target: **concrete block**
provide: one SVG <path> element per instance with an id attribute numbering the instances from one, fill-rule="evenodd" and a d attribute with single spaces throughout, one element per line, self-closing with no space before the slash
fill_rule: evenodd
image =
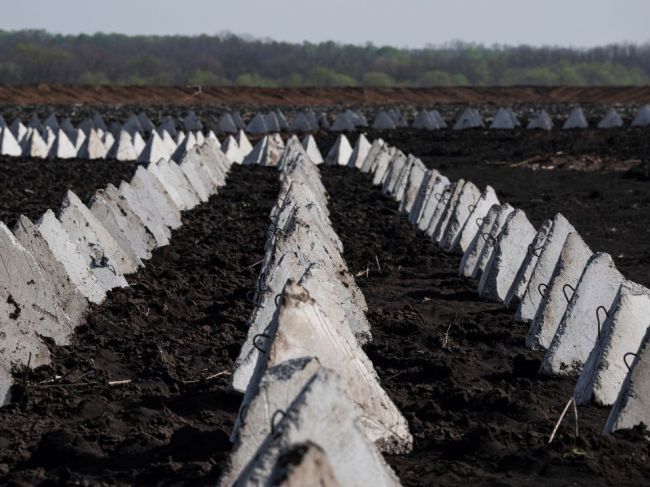
<path id="1" fill-rule="evenodd" d="M 490 238 L 491 232 L 499 216 L 508 215 L 515 209 L 506 203 L 505 205 L 493 205 L 487 213 L 481 222 L 479 230 L 472 242 L 463 255 L 457 272 L 464 277 L 474 277 L 479 262 L 483 253 L 483 249 Z"/>
<path id="2" fill-rule="evenodd" d="M 136 189 L 126 182 L 122 181 L 119 188 L 120 193 L 124 199 L 132 209 L 135 214 L 139 217 L 146 227 L 153 235 L 156 240 L 157 247 L 169 245 L 169 239 L 171 235 L 169 228 L 165 225 L 160 216 L 157 212 L 153 212 L 150 208 L 150 201 L 143 201 Z"/>
<path id="3" fill-rule="evenodd" d="M 324 159 L 317 145 L 313 135 L 309 134 L 303 139 L 302 144 L 308 156 L 313 163 L 317 165 L 324 163 Z"/>
<path id="4" fill-rule="evenodd" d="M 422 185 L 427 170 L 423 163 L 418 158 L 412 165 L 407 177 L 403 196 L 400 200 L 400 212 L 410 217 L 411 211 L 420 193 L 420 188 Z"/>
<path id="5" fill-rule="evenodd" d="M 425 170 L 422 177 L 422 180 L 418 188 L 409 212 L 408 219 L 411 224 L 416 225 L 420 218 L 425 202 L 430 195 L 435 181 L 435 177 L 440 173 L 436 170 Z"/>
<path id="6" fill-rule="evenodd" d="M 381 185 L 383 180 L 384 179 L 389 168 L 391 162 L 395 156 L 398 151 L 394 148 L 387 147 L 383 146 L 377 157 L 376 156 L 372 183 L 375 187 Z"/>
<path id="7" fill-rule="evenodd" d="M 193 160 L 187 157 L 190 155 L 189 153 L 180 165 L 181 169 L 189 181 L 202 202 L 207 202 L 210 196 L 210 192 L 204 181 L 204 176 L 199 171 Z"/>
<path id="8" fill-rule="evenodd" d="M 528 252 L 528 248 L 535 237 L 536 231 L 522 210 L 517 209 L 511 213 L 498 236 L 489 262 L 481 276 L 479 284 L 479 295 L 483 298 L 503 302 L 512 286 L 515 278 Z"/>
<path id="9" fill-rule="evenodd" d="M 564 216 L 559 213 L 554 217 L 552 226 L 533 271 L 526 291 L 522 299 L 516 314 L 516 320 L 522 322 L 531 322 L 534 318 L 542 300 L 542 296 L 539 291 L 540 286 L 548 286 L 568 234 L 575 231 L 575 229 Z"/>
<path id="10" fill-rule="evenodd" d="M 548 235 L 552 228 L 553 220 L 548 219 L 544 221 L 538 230 L 536 235 L 528 249 L 527 253 L 510 290 L 504 302 L 507 308 L 516 310 L 519 306 L 524 295 L 529 285 L 530 279 L 541 252 L 547 239 Z"/>
<path id="11" fill-rule="evenodd" d="M 345 338 L 323 312 L 303 287 L 296 283 L 289 281 L 285 287 L 280 306 L 268 334 L 270 338 L 266 340 L 264 358 L 260 357 L 260 363 L 252 382 L 256 383 L 266 369 L 287 360 L 307 356 L 316 357 L 324 367 L 331 369 L 341 377 L 343 388 L 353 402 L 361 408 L 361 422 L 368 438 L 375 443 L 383 451 L 390 453 L 404 453 L 411 450 L 413 441 L 405 419 L 380 386 L 373 371 L 367 367 L 368 359 L 355 340 Z"/>
<path id="12" fill-rule="evenodd" d="M 85 257 L 51 210 L 47 210 L 36 223 L 39 231 L 55 257 L 63 266 L 72 282 L 89 301 L 96 304 L 101 304 L 106 298 L 106 290 L 95 277 L 87 263 Z"/>
<path id="13" fill-rule="evenodd" d="M 408 163 L 407 156 L 400 151 L 397 150 L 388 167 L 382 182 L 382 194 L 394 196 L 396 188 L 401 172 Z"/>
<path id="14" fill-rule="evenodd" d="M 434 177 L 433 185 L 429 191 L 429 195 L 425 198 L 421 212 L 417 223 L 418 229 L 424 232 L 429 228 L 432 218 L 436 210 L 442 199 L 451 192 L 451 184 L 448 178 L 440 174 L 439 174 Z"/>
<path id="15" fill-rule="evenodd" d="M 178 165 L 172 161 L 165 161 L 161 160 L 156 164 L 162 173 L 166 175 L 167 180 L 171 183 L 182 198 L 185 205 L 185 210 L 193 209 L 195 207 L 200 204 L 200 200 L 187 178 Z"/>
<path id="16" fill-rule="evenodd" d="M 371 172 L 373 166 L 377 157 L 381 151 L 381 150 L 384 145 L 384 141 L 380 138 L 378 138 L 373 141 L 370 149 L 360 168 L 359 168 L 361 172 L 367 173 Z"/>
<path id="17" fill-rule="evenodd" d="M 616 399 L 628 372 L 626 363 L 632 363 L 631 355 L 637 352 L 650 325 L 650 290 L 642 286 L 626 280 L 621 286 L 607 318 L 601 331 L 601 338 L 590 354 L 575 387 L 574 396 L 578 404 L 587 403 L 591 398 L 598 405 L 609 406 L 613 405 Z"/>
<path id="18" fill-rule="evenodd" d="M 161 169 L 157 162 L 153 162 L 147 165 L 147 169 L 160 183 L 165 189 L 177 210 L 183 211 L 188 208 L 188 204 L 172 182 L 168 177 L 167 173 Z"/>
<path id="19" fill-rule="evenodd" d="M 464 187 L 467 181 L 460 179 L 455 183 L 454 188 L 450 195 L 449 199 L 444 208 L 436 226 L 431 235 L 433 241 L 440 246 L 445 234 L 455 208 L 461 196 Z"/>
<path id="20" fill-rule="evenodd" d="M 442 192 L 434 193 L 433 195 L 435 206 L 427 225 L 424 229 L 425 234 L 429 237 L 433 237 L 438 226 L 443 217 L 452 197 L 454 193 L 458 194 L 457 190 L 458 182 L 452 182 Z"/>
<path id="21" fill-rule="evenodd" d="M 286 449 L 278 458 L 269 477 L 269 484 L 279 487 L 300 487 L 312 483 L 324 487 L 341 487 L 341 483 L 337 479 L 332 465 L 328 456 L 321 447 L 310 441 L 302 443 L 297 443 Z"/>
<path id="22" fill-rule="evenodd" d="M 43 275 L 44 280 L 50 285 L 56 297 L 57 304 L 67 317 L 70 324 L 70 332 L 83 322 L 88 305 L 88 300 L 75 285 L 62 263 L 58 261 L 47 242 L 36 225 L 21 214 L 14 228 L 13 232 L 20 245 L 33 256 Z"/>
<path id="23" fill-rule="evenodd" d="M 461 233 L 477 204 L 481 196 L 481 192 L 478 187 L 468 180 L 462 188 L 451 213 L 446 228 L 441 235 L 440 244 L 444 250 L 451 252 L 457 249 L 460 250 L 457 246 L 461 237 Z M 474 226 L 475 230 L 478 227 Z"/>
<path id="24" fill-rule="evenodd" d="M 116 241 L 127 256 L 130 261 L 135 263 L 139 267 L 144 265 L 141 260 L 141 255 L 147 255 L 148 252 L 146 248 L 140 247 L 136 248 L 139 244 L 136 236 L 131 235 L 126 216 L 120 211 L 118 207 L 111 204 L 105 195 L 105 191 L 100 188 L 93 196 L 89 204 L 89 208 L 91 212 Z"/>
<path id="25" fill-rule="evenodd" d="M 130 182 L 131 187 L 138 193 L 143 204 L 149 205 L 149 209 L 159 215 L 162 222 L 169 228 L 176 229 L 182 225 L 180 213 L 174 204 L 171 198 L 162 185 L 155 177 L 142 166 L 139 166 L 136 171 Z"/>
<path id="26" fill-rule="evenodd" d="M 621 429 L 629 429 L 642 423 L 647 427 L 650 423 L 650 409 L 648 405 L 650 401 L 650 329 L 643 339 L 634 359 L 630 360 L 631 367 L 625 379 L 605 425 L 603 433 L 608 434 Z"/>
<path id="27" fill-rule="evenodd" d="M 108 290 L 118 287 L 128 287 L 123 275 L 137 272 L 138 263 L 130 260 L 128 255 L 100 222 L 72 191 L 68 191 L 62 202 L 59 219 L 71 238 L 77 245 L 86 258 L 87 263 L 99 281 Z"/>
<path id="28" fill-rule="evenodd" d="M 360 134 L 356 142 L 346 166 L 353 168 L 360 169 L 367 156 L 369 152 L 371 147 L 370 143 L 364 134 Z"/>
<path id="29" fill-rule="evenodd" d="M 151 256 L 151 251 L 156 248 L 156 241 L 155 237 L 138 215 L 134 211 L 124 197 L 114 185 L 108 184 L 104 191 L 104 196 L 108 203 L 118 210 L 121 215 L 123 215 L 128 232 L 141 259 L 149 259 Z"/>
<path id="30" fill-rule="evenodd" d="M 309 442 L 317 444 L 325 452 L 334 471 L 334 475 L 340 484 L 353 487 L 358 486 L 398 486 L 399 481 L 376 448 L 368 439 L 361 426 L 363 412 L 347 397 L 344 381 L 338 378 L 336 373 L 326 369 L 320 369 L 309 381 L 287 410 L 279 414 L 272 434 L 268 435 L 254 456 L 233 485 L 266 485 L 269 478 L 273 476 L 284 453 L 295 446 Z M 313 484 L 314 478 L 310 480 L 307 485 Z"/>
<path id="31" fill-rule="evenodd" d="M 526 344 L 529 348 L 537 348 L 548 349 L 574 291 L 586 266 L 593 254 L 577 232 L 568 234 L 552 276 L 546 289 L 545 296 L 541 303 L 533 320 L 527 337 Z"/>
<path id="32" fill-rule="evenodd" d="M 616 268 L 610 256 L 604 253 L 596 253 L 590 259 L 583 273 L 543 360 L 541 370 L 545 374 L 567 375 L 580 372 L 589 355 L 596 344 L 600 334 L 599 329 L 599 320 L 604 321 L 604 313 L 599 310 L 602 306 L 606 311 L 610 310 L 620 286 L 624 280 L 623 276 Z"/>
<path id="33" fill-rule="evenodd" d="M 509 216 L 515 210 L 507 203 L 499 207 L 494 223 L 486 235 L 481 235 L 484 241 L 480 255 L 478 259 L 472 275 L 473 279 L 480 279 L 483 273 L 490 263 L 495 248 L 495 244 L 497 241 L 503 227 L 507 221 Z"/>
<path id="34" fill-rule="evenodd" d="M 501 204 L 494 190 L 491 186 L 488 185 L 472 208 L 470 214 L 461 230 L 457 235 L 455 242 L 452 243 L 452 251 L 461 253 L 463 256 L 471 245 L 479 230 L 483 220 L 492 206 Z"/>

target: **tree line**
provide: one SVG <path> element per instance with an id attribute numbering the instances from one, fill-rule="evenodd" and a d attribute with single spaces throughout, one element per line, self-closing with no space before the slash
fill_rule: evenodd
<path id="1" fill-rule="evenodd" d="M 443 86 L 558 85 L 641 85 L 650 82 L 650 45 L 616 44 L 587 49 L 498 45 L 490 46 L 457 42 L 417 49 L 408 49 L 372 45 L 344 45 L 333 42 L 295 44 L 254 39 L 230 34 L 192 36 L 129 36 L 117 34 L 58 35 L 39 30 L 0 31 L 0 84 L 36 84 L 40 83 L 126 85 L 224 85 L 272 87 L 279 86 L 407 86 L 420 87 Z"/>

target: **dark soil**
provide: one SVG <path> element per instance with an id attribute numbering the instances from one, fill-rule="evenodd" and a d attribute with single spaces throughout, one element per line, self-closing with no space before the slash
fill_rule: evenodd
<path id="1" fill-rule="evenodd" d="M 21 213 L 34 221 L 48 209 L 58 212 L 64 194 L 69 188 L 86 203 L 96 190 L 112 183 L 118 186 L 121 180 L 130 180 L 135 170 L 135 164 L 131 162 L 109 161 L 56 160 L 50 161 L 0 156 L 0 179 L 2 183 L 0 189 L 0 221 L 11 227 Z"/>
<path id="2" fill-rule="evenodd" d="M 253 288 L 259 268 L 255 265 L 262 256 L 269 211 L 277 193 L 276 171 L 235 167 L 225 188 L 207 203 L 183 215 L 184 226 L 174 233 L 169 247 L 158 249 L 142 271 L 128 279 L 131 287 L 111 292 L 106 302 L 95 308 L 78 332 L 73 345 L 53 348 L 53 365 L 41 368 L 27 376 L 28 388 L 17 387 L 18 403 L 0 409 L 0 468 L 4 477 L 0 482 L 33 484 L 48 481 L 59 483 L 183 484 L 216 482 L 230 447 L 228 438 L 241 398 L 228 390 L 230 368 L 245 337 L 245 324 L 253 306 L 246 301 L 246 293 Z M 107 386 L 107 381 L 132 380 L 130 384 Z M 46 384 L 55 376 L 64 377 L 55 385 Z"/>
<path id="3" fill-rule="evenodd" d="M 70 347 L 53 347 L 53 364 L 19 377 L 18 402 L 0 410 L 0 483 L 173 484 L 215 484 L 230 448 L 228 439 L 241 398 L 228 390 L 229 373 L 245 335 L 245 324 L 252 307 L 245 297 L 255 284 L 271 207 L 278 190 L 275 170 L 235 166 L 226 187 L 208 203 L 183 215 L 185 225 L 174 233 L 170 247 L 157 250 L 145 269 L 130 278 L 131 287 L 110 293 L 106 303 L 95 308 Z M 416 441 L 413 454 L 388 458 L 405 485 L 465 484 L 516 485 L 556 485 L 645 484 L 650 476 L 650 448 L 637 431 L 604 438 L 600 433 L 608 410 L 589 406 L 579 408 L 579 436 L 576 440 L 573 416 L 566 417 L 552 446 L 545 446 L 550 432 L 573 389 L 573 378 L 541 378 L 537 373 L 542 354 L 524 349 L 525 327 L 513 323 L 511 313 L 476 297 L 476 284 L 457 277 L 458 258 L 439 251 L 396 212 L 396 204 L 371 187 L 368 177 L 344 168 L 322 168 L 323 178 L 331 197 L 332 220 L 345 245 L 345 257 L 352 272 L 369 270 L 369 276 L 357 278 L 369 304 L 374 340 L 366 349 L 387 391 L 407 417 Z M 626 130 L 613 132 L 527 133 L 395 131 L 381 136 L 453 178 L 466 177 L 480 185 L 492 184 L 504 200 L 524 209 L 536 225 L 561 210 L 596 250 L 610 251 L 626 277 L 650 285 L 650 186 L 643 179 L 645 162 L 635 165 L 636 170 L 618 170 L 616 161 L 649 160 L 647 132 Z M 14 172 L 9 186 L 0 187 L 3 220 L 25 212 L 34 218 L 49 207 L 58 207 L 63 191 L 71 186 L 86 201 L 95 189 L 132 173 L 109 172 L 115 167 L 100 163 L 96 171 L 33 172 L 29 179 Z M 537 162 L 516 168 L 509 166 L 532 157 L 554 156 L 559 150 L 577 158 L 586 155 L 607 158 L 607 171 L 535 170 Z M 92 185 L 86 182 L 88 174 L 106 170 Z M 321 136 L 324 155 L 335 136 Z M 107 381 L 132 380 L 127 384 L 108 386 Z M 23 195 L 25 186 L 35 192 L 28 199 Z M 54 386 L 47 383 L 55 376 L 62 376 Z M 44 197 L 51 185 L 51 202 Z"/>

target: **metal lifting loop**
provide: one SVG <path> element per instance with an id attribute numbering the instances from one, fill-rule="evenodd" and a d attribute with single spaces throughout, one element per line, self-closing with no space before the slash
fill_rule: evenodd
<path id="1" fill-rule="evenodd" d="M 282 298 L 282 294 L 277 294 L 275 297 L 275 303 L 277 308 L 280 305 L 279 300 L 280 299 Z"/>
<path id="2" fill-rule="evenodd" d="M 629 373 L 631 370 L 631 366 L 632 365 L 628 364 L 627 358 L 630 356 L 637 358 L 638 356 L 639 355 L 633 352 L 628 352 L 624 354 L 623 359 L 624 363 L 628 370 Z"/>
<path id="3" fill-rule="evenodd" d="M 540 294 L 542 298 L 544 298 L 547 290 L 548 289 L 548 285 L 543 283 L 540 283 L 538 286 L 538 291 Z"/>
<path id="4" fill-rule="evenodd" d="M 470 213 L 473 212 L 476 207 L 476 205 L 475 204 L 471 204 L 467 206 L 467 208 Z"/>
<path id="5" fill-rule="evenodd" d="M 260 333 L 262 334 L 256 334 L 253 339 L 252 342 L 253 346 L 260 352 L 262 353 L 266 353 L 266 350 L 262 349 L 257 343 L 257 339 L 260 337 L 269 338 L 271 337 L 269 335 L 265 333 Z"/>
<path id="6" fill-rule="evenodd" d="M 271 418 L 271 433 L 275 435 L 276 429 L 276 418 L 280 415 L 281 415 L 283 419 L 286 415 L 285 411 L 278 409 L 273 414 Z"/>
<path id="7" fill-rule="evenodd" d="M 596 310 L 596 314 L 598 326 L 598 340 L 600 340 L 601 336 L 601 332 L 602 324 L 600 318 L 600 312 L 601 308 L 604 311 L 606 319 L 609 316 L 607 308 L 601 305 Z"/>
<path id="8" fill-rule="evenodd" d="M 564 284 L 563 288 L 562 288 L 564 296 L 568 304 L 570 302 L 575 292 L 575 288 L 569 284 L 567 283 L 568 284 Z M 567 290 L 566 292 L 567 287 L 571 290 L 572 294 L 571 299 L 567 294 Z"/>
<path id="9" fill-rule="evenodd" d="M 481 234 L 482 238 L 484 239 L 486 243 L 491 239 L 495 244 L 496 242 L 496 238 L 489 233 L 486 232 Z"/>
<path id="10" fill-rule="evenodd" d="M 478 227 L 480 228 L 484 220 L 484 218 L 478 217 L 480 218 L 476 218 L 475 222 Z"/>
<path id="11" fill-rule="evenodd" d="M 536 253 L 539 251 L 543 249 L 544 247 L 544 245 L 540 246 L 542 247 L 535 248 L 532 243 L 528 245 L 528 252 L 532 254 L 537 257 L 540 257 L 540 254 Z"/>

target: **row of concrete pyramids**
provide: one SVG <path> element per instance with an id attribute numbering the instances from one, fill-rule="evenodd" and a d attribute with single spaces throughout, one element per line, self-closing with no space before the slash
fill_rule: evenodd
<path id="1" fill-rule="evenodd" d="M 379 452 L 406 453 L 411 450 L 413 440 L 406 420 L 382 388 L 372 363 L 361 347 L 373 338 L 365 313 L 367 305 L 342 256 L 342 245 L 330 222 L 326 193 L 317 168 L 305 147 L 312 145 L 313 137 L 302 145 L 294 135 L 287 142 L 279 158 L 266 164 L 279 168 L 281 188 L 271 214 L 264 256 L 253 301 L 255 306 L 248 323 L 248 332 L 233 371 L 232 387 L 244 395 L 231 437 L 234 447 L 219 485 L 275 485 L 278 478 L 284 478 L 282 485 L 353 485 L 398 486 L 400 481 Z M 284 459 L 288 454 L 293 458 L 288 464 Z"/>
<path id="2" fill-rule="evenodd" d="M 381 186 L 383 192 L 394 197 L 400 204 L 400 210 L 415 225 L 444 250 L 462 256 L 459 275 L 478 281 L 478 292 L 482 298 L 496 301 L 515 311 L 515 321 L 529 324 L 527 343 L 530 348 L 547 350 L 539 372 L 549 375 L 578 375 L 575 391 L 569 399 L 579 405 L 589 401 L 612 408 L 604 428 L 605 433 L 650 423 L 650 315 L 650 289 L 628 280 L 617 270 L 611 257 L 605 253 L 591 251 L 574 227 L 559 213 L 535 229 L 522 210 L 500 202 L 493 188 L 480 189 L 470 181 L 460 179 L 454 182 L 434 169 L 428 170 L 418 158 L 404 153 L 378 139 L 371 144 L 360 136 L 355 148 L 365 147 L 366 156 L 350 158 L 350 143 L 342 134 L 326 158 L 328 162 L 353 167 L 373 175 L 373 184 Z"/>
<path id="3" fill-rule="evenodd" d="M 189 150 L 180 163 L 164 159 L 139 166 L 129 182 L 122 181 L 119 188 L 111 185 L 97 191 L 86 206 L 71 190 L 66 193 L 58 213 L 48 209 L 35 223 L 22 215 L 13 231 L 0 221 L 0 315 L 0 329 L 3 339 L 0 343 L 0 404 L 10 401 L 10 390 L 13 380 L 11 372 L 14 367 L 37 367 L 49 362 L 51 355 L 42 337 L 50 338 L 58 345 L 68 345 L 76 327 L 83 323 L 90 303 L 102 303 L 111 289 L 128 286 L 126 276 L 135 272 L 150 258 L 152 250 L 169 244 L 173 229 L 181 227 L 181 212 L 205 202 L 224 185 L 232 163 L 211 138 Z"/>

